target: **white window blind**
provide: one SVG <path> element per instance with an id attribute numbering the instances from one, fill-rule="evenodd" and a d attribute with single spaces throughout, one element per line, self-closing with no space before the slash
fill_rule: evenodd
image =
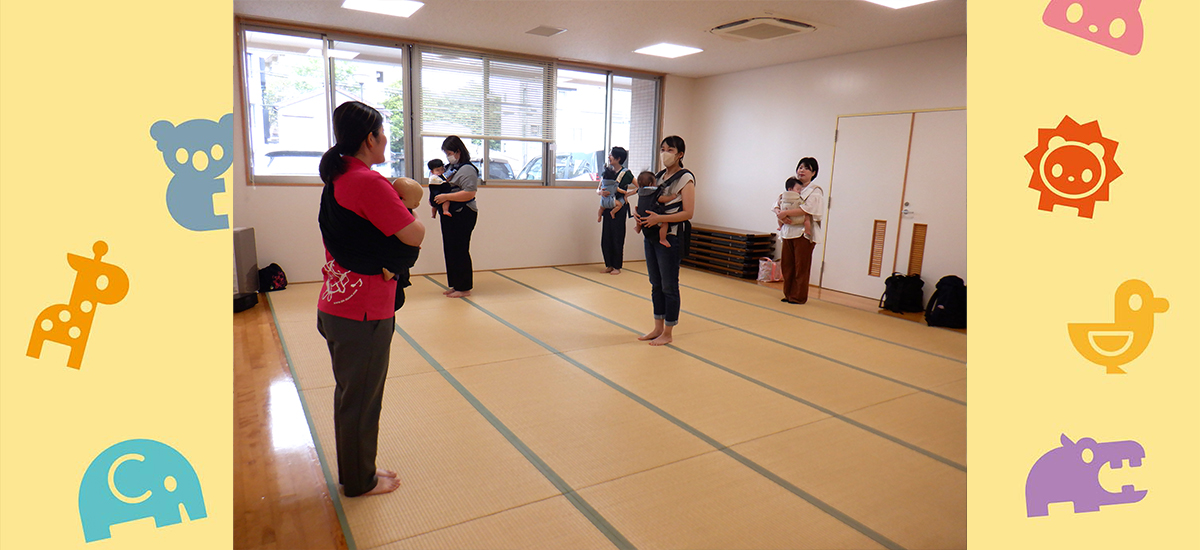
<path id="1" fill-rule="evenodd" d="M 420 54 L 420 109 L 421 133 L 425 136 L 458 135 L 462 138 L 548 142 L 552 140 L 554 121 L 551 92 L 554 88 L 554 63 L 506 58 L 490 55 L 422 47 Z"/>

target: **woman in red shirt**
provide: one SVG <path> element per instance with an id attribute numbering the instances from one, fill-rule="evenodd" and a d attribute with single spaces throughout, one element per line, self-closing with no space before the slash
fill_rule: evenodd
<path id="1" fill-rule="evenodd" d="M 388 493 L 400 485 L 396 473 L 375 467 L 380 413 L 394 327 L 397 291 L 396 269 L 406 281 L 408 269 L 424 236 L 424 227 L 410 212 L 393 186 L 370 166 L 387 162 L 387 139 L 381 114 L 369 105 L 352 101 L 338 106 L 332 116 L 337 143 L 322 156 L 319 170 L 324 186 L 319 220 L 326 251 L 326 262 L 322 270 L 324 283 L 318 302 L 318 330 L 327 341 L 336 382 L 334 401 L 339 482 L 347 497 Z M 397 261 L 396 249 L 411 251 L 408 260 Z"/>

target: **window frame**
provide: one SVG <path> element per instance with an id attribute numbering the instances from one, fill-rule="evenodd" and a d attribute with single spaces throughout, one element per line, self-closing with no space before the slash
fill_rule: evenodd
<path id="1" fill-rule="evenodd" d="M 660 141 L 663 112 L 663 89 L 665 82 L 663 75 L 635 70 L 542 58 L 520 54 L 473 49 L 414 41 L 395 37 L 331 30 L 305 25 L 286 24 L 237 16 L 235 31 L 237 69 L 240 77 L 237 88 L 242 105 L 242 135 L 247 186 L 323 186 L 317 175 L 255 175 L 253 165 L 254 153 L 250 126 L 249 69 L 246 65 L 246 31 L 320 39 L 322 46 L 322 59 L 325 71 L 325 89 L 328 113 L 332 113 L 337 97 L 334 63 L 327 53 L 334 43 L 341 42 L 395 48 L 401 52 L 404 136 L 404 169 L 408 177 L 425 182 L 423 138 L 452 134 L 421 131 L 421 51 L 428 49 L 483 57 L 504 62 L 545 64 L 552 75 L 548 82 L 556 84 L 559 69 L 605 74 L 606 104 L 604 139 L 606 152 L 611 149 L 613 108 L 613 78 L 621 77 L 649 80 L 655 83 L 653 134 Z M 560 182 L 555 180 L 556 170 L 546 170 L 546 166 L 557 166 L 556 148 L 558 128 L 551 137 L 533 138 L 523 137 L 455 134 L 463 139 L 483 139 L 483 174 L 489 186 L 521 188 L 553 187 L 570 188 L 592 187 L 596 182 Z M 491 158 L 489 141 L 495 139 L 541 142 L 542 180 L 495 180 L 486 178 Z M 557 96 L 554 85 L 544 90 L 543 107 L 557 116 Z M 333 142 L 332 121 L 326 121 L 329 143 Z M 514 177 L 525 167 L 510 166 Z M 657 168 L 657 146 L 650 154 Z"/>

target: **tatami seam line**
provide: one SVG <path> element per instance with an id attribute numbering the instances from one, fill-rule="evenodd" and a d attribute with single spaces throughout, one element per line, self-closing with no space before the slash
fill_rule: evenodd
<path id="1" fill-rule="evenodd" d="M 873 339 L 883 342 L 959 363 L 966 364 L 965 360 L 958 359 L 882 338 L 843 327 L 761 305 L 717 293 L 689 285 L 680 284 L 680 286 L 709 294 L 747 305 L 764 309 L 799 319 Z M 825 302 L 843 307 L 851 307 L 835 302 Z M 648 274 L 631 270 L 627 271 L 648 276 Z"/>
<path id="2" fill-rule="evenodd" d="M 696 318 L 707 321 L 741 332 L 814 356 L 857 371 L 910 388 L 914 390 L 932 395 L 966 407 L 966 402 L 959 400 L 947 395 L 861 367 L 794 345 L 784 342 L 714 319 L 681 309 L 680 311 Z M 651 300 L 644 296 L 564 270 L 553 268 L 559 271 L 579 278 L 638 298 L 647 301 Z"/>
<path id="3" fill-rule="evenodd" d="M 267 303 L 270 309 L 275 328 L 302 408 L 326 482 L 327 488 L 337 516 L 341 525 L 348 550 L 358 550 L 341 502 L 341 495 L 334 481 L 330 470 L 308 405 L 296 374 L 278 318 L 275 312 L 274 305 L 269 293 L 265 293 Z"/>
<path id="4" fill-rule="evenodd" d="M 397 323 L 395 329 L 446 381 L 555 487 L 586 518 L 611 542 L 619 549 L 632 549 L 636 547 L 626 538 L 531 449 L 459 381 L 443 367 Z M 434 280 L 426 275 L 429 280 Z"/>
<path id="5" fill-rule="evenodd" d="M 885 547 L 891 550 L 905 550 L 900 545 L 788 481 L 681 420 L 624 387 L 602 375 L 517 327 L 468 298 L 461 299 L 530 340 L 548 350 L 588 374 L 643 406 L 759 474 L 841 522 Z M 425 276 L 428 280 L 441 287 L 446 288 L 431 277 Z"/>
<path id="6" fill-rule="evenodd" d="M 832 418 L 840 420 L 874 435 L 878 436 L 932 459 L 952 467 L 965 473 L 967 469 L 965 465 L 959 463 L 856 420 L 778 388 L 745 374 L 672 344 L 668 344 L 667 347 L 704 363 L 722 370 L 784 397 L 814 409 Z M 499 272 L 492 272 L 497 275 L 599 319 L 636 334 L 640 332 L 639 331 L 577 305 L 509 277 Z M 892 398 L 897 399 L 917 394 L 909 393 Z M 868 408 L 880 403 L 873 403 L 862 408 Z"/>

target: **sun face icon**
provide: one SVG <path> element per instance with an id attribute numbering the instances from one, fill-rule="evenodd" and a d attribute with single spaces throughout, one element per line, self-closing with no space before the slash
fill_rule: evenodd
<path id="1" fill-rule="evenodd" d="M 1081 126 L 1068 116 L 1054 129 L 1039 129 L 1039 145 L 1024 157 L 1034 170 L 1029 187 L 1041 192 L 1038 208 L 1044 211 L 1052 211 L 1055 204 L 1076 208 L 1079 217 L 1092 218 L 1096 201 L 1108 201 L 1110 183 L 1123 173 L 1113 159 L 1118 143 L 1101 135 L 1098 122 L 1094 121 Z"/>

